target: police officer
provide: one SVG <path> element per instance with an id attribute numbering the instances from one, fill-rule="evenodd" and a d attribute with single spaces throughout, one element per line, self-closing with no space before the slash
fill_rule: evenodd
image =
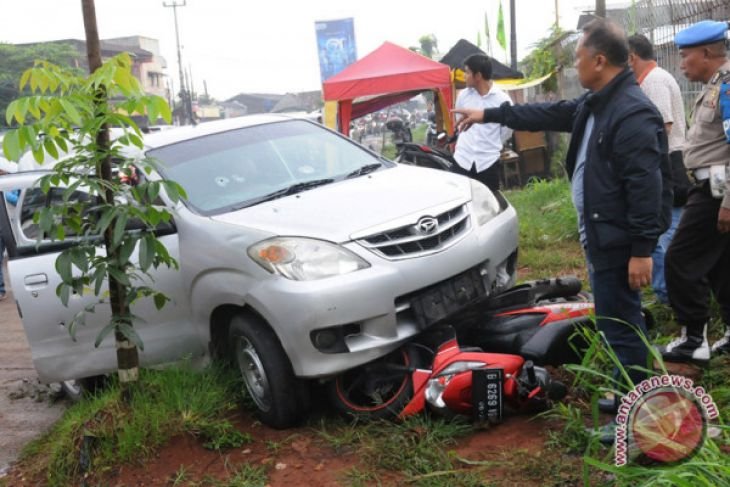
<path id="1" fill-rule="evenodd" d="M 679 32 L 674 39 L 681 56 L 681 70 L 690 81 L 701 81 L 706 84 L 694 104 L 684 154 L 684 161 L 694 185 L 690 190 L 687 203 L 676 233 L 666 255 L 665 271 L 670 303 L 682 328 L 680 337 L 660 349 L 665 361 L 706 362 L 712 353 L 730 353 L 730 244 L 730 62 L 727 57 L 726 46 L 727 23 L 716 21 L 701 21 Z M 724 337 L 713 345 L 711 352 L 707 339 L 707 326 L 710 314 L 709 305 L 711 290 L 718 302 L 725 327 Z"/>

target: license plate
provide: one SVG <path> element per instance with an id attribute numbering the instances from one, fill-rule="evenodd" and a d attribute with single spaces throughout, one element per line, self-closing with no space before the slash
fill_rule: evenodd
<path id="1" fill-rule="evenodd" d="M 411 299 L 411 307 L 414 311 L 415 317 L 421 329 L 425 328 L 462 310 L 486 295 L 486 290 L 482 276 L 478 269 L 474 268 L 422 291 Z"/>
<path id="2" fill-rule="evenodd" d="M 476 421 L 483 422 L 498 423 L 502 421 L 503 411 L 503 369 L 499 368 L 491 369 L 478 369 L 472 371 L 472 402 L 473 414 Z"/>

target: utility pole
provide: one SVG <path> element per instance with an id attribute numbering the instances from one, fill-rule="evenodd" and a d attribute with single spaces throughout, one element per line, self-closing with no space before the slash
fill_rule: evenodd
<path id="1" fill-rule="evenodd" d="M 559 0 L 555 0 L 555 27 L 558 31 L 559 29 Z"/>
<path id="2" fill-rule="evenodd" d="M 517 52 L 516 29 L 516 25 L 515 0 L 510 0 L 510 39 L 511 61 L 511 65 L 512 69 L 517 69 Z"/>
<path id="3" fill-rule="evenodd" d="M 605 18 L 606 16 L 606 5 L 605 0 L 596 0 L 596 10 L 595 15 L 598 17 Z"/>
<path id="4" fill-rule="evenodd" d="M 181 53 L 177 14 L 177 8 L 186 6 L 186 0 L 182 0 L 180 4 L 175 0 L 169 3 L 163 1 L 163 7 L 169 7 L 173 8 L 175 29 L 178 64 L 179 69 L 180 89 L 180 95 L 183 115 L 182 120 L 182 124 L 192 123 L 192 107 L 186 87 L 183 71 L 183 67 L 181 57 Z"/>

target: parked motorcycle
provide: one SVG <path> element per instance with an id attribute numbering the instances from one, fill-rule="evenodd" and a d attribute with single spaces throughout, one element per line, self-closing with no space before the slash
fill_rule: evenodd
<path id="1" fill-rule="evenodd" d="M 393 138 L 396 148 L 400 147 L 404 144 L 412 142 L 412 133 L 410 128 L 406 122 L 399 117 L 390 117 L 385 124 L 386 129 L 393 133 Z"/>
<path id="2" fill-rule="evenodd" d="M 453 171 L 457 163 L 447 146 L 454 142 L 457 136 L 449 137 L 445 132 L 441 132 L 433 137 L 434 142 L 425 144 L 410 143 L 404 143 L 397 147 L 398 151 L 395 160 L 396 162 L 429 168 L 449 171 Z"/>
<path id="3" fill-rule="evenodd" d="M 579 326 L 592 326 L 593 303 L 590 294 L 582 293 L 579 279 L 568 277 L 524 283 L 485 300 L 465 313 L 450 318 L 450 322 L 458 324 L 453 327 L 434 327 L 384 358 L 341 374 L 330 383 L 330 396 L 337 410 L 348 416 L 371 418 L 405 417 L 427 409 L 444 414 L 460 414 L 471 415 L 478 419 L 500 419 L 505 406 L 516 411 L 533 411 L 542 409 L 565 395 L 565 386 L 551 379 L 546 369 L 535 365 L 568 363 L 579 359 L 580 339 L 571 345 L 573 333 Z M 470 346 L 461 347 L 459 342 Z"/>

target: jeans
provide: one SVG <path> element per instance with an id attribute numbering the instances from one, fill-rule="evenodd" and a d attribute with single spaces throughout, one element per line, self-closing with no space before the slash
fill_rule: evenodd
<path id="1" fill-rule="evenodd" d="M 589 277 L 594 297 L 597 328 L 602 333 L 634 385 L 639 383 L 646 378 L 646 372 L 634 370 L 633 367 L 647 368 L 648 352 L 647 346 L 641 338 L 637 331 L 646 336 L 646 329 L 644 320 L 641 310 L 641 292 L 630 289 L 628 282 L 628 264 L 618 267 L 596 271 L 588 261 Z M 627 388 L 631 388 L 615 368 L 613 377 Z"/>
<path id="2" fill-rule="evenodd" d="M 680 220 L 683 211 L 683 207 L 672 208 L 672 218 L 670 226 L 659 238 L 656 248 L 652 255 L 653 264 L 652 283 L 652 287 L 656 297 L 661 304 L 669 304 L 669 300 L 667 290 L 664 271 L 665 263 L 665 254 L 671 242 Z"/>

